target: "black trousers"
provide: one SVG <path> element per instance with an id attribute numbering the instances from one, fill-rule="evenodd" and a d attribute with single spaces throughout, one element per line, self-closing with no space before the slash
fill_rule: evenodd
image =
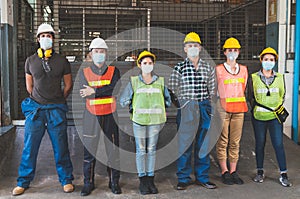
<path id="1" fill-rule="evenodd" d="M 98 116 L 93 115 L 86 110 L 84 114 L 83 127 L 84 158 L 83 168 L 84 178 L 84 184 L 94 184 L 94 172 L 96 160 L 96 157 L 105 155 L 105 154 L 98 150 L 100 143 L 100 134 L 104 133 L 105 137 L 103 135 L 105 147 L 107 159 L 107 170 L 110 182 L 115 183 L 119 181 L 120 176 L 119 165 L 120 167 L 119 146 L 119 129 L 113 114 Z"/>

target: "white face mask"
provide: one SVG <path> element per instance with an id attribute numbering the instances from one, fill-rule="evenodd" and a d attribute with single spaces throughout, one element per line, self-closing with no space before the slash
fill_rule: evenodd
<path id="1" fill-rule="evenodd" d="M 100 64 L 104 62 L 105 60 L 105 53 L 92 53 L 92 59 L 95 64 Z"/>
<path id="2" fill-rule="evenodd" d="M 145 74 L 151 73 L 153 70 L 153 65 L 150 65 L 142 64 L 141 67 L 142 72 Z"/>
<path id="3" fill-rule="evenodd" d="M 271 61 L 264 61 L 262 62 L 262 66 L 265 70 L 269 70 L 273 69 L 274 65 L 275 67 L 275 62 Z"/>
<path id="4" fill-rule="evenodd" d="M 199 52 L 200 52 L 199 48 L 195 47 L 191 47 L 187 49 L 187 53 L 188 57 L 190 57 L 194 58 L 199 56 Z"/>
<path id="5" fill-rule="evenodd" d="M 226 55 L 229 60 L 232 61 L 236 60 L 238 57 L 238 53 L 236 52 L 230 52 Z"/>
<path id="6" fill-rule="evenodd" d="M 39 44 L 40 42 L 40 46 L 43 50 L 47 50 L 51 48 L 52 48 L 52 43 L 53 43 L 52 39 L 51 39 L 47 37 L 42 37 L 41 39 L 40 37 Z"/>

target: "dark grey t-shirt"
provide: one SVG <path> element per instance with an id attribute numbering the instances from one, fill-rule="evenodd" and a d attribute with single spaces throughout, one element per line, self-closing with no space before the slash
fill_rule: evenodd
<path id="1" fill-rule="evenodd" d="M 41 57 L 40 59 L 36 53 L 35 54 L 27 58 L 25 64 L 25 73 L 32 75 L 33 79 L 33 88 L 32 93 L 30 97 L 39 103 L 44 104 L 57 104 L 66 103 L 63 95 L 62 80 L 64 75 L 71 73 L 71 69 L 70 64 L 67 59 L 58 54 L 54 53 L 49 59 L 48 62 L 51 68 L 51 72 L 45 72 L 43 67 Z"/>

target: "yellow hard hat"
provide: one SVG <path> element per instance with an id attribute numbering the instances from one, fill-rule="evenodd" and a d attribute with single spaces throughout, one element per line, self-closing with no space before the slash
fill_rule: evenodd
<path id="1" fill-rule="evenodd" d="M 194 32 L 191 32 L 187 34 L 184 40 L 184 43 L 188 43 L 190 42 L 197 43 L 201 44 L 202 43 L 198 34 Z"/>
<path id="2" fill-rule="evenodd" d="M 239 42 L 236 38 L 231 37 L 229 38 L 225 41 L 225 42 L 223 46 L 223 49 L 230 49 L 228 48 L 233 49 L 240 49 L 241 47 L 240 43 Z"/>
<path id="3" fill-rule="evenodd" d="M 263 56 L 266 54 L 273 54 L 275 56 L 276 62 L 278 59 L 278 55 L 275 49 L 271 48 L 272 47 L 268 47 L 266 48 L 261 52 L 260 57 L 260 61 L 262 61 Z"/>
<path id="4" fill-rule="evenodd" d="M 155 62 L 156 58 L 156 56 L 150 52 L 145 50 L 146 51 L 141 52 L 138 57 L 137 62 L 137 66 L 140 67 L 140 63 L 139 63 L 142 58 L 147 57 L 152 57 L 154 62 Z"/>

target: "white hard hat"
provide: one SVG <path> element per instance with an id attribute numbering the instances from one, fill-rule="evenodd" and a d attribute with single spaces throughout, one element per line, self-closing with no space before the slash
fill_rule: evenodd
<path id="1" fill-rule="evenodd" d="M 37 36 L 38 38 L 39 34 L 43 33 L 47 33 L 48 32 L 53 34 L 54 36 L 55 32 L 51 25 L 44 23 L 42 23 L 38 28 L 36 36 Z"/>
<path id="2" fill-rule="evenodd" d="M 109 49 L 108 48 L 108 46 L 107 46 L 105 41 L 101 38 L 96 38 L 92 40 L 90 44 L 89 49 L 90 51 L 95 48 Z"/>

